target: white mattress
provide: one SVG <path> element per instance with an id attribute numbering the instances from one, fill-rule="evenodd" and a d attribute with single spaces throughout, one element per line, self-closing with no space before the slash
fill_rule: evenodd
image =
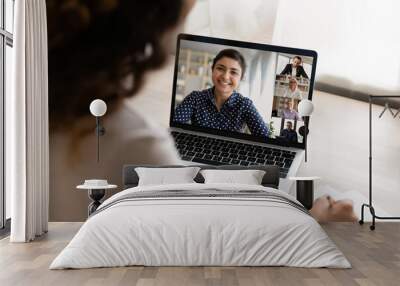
<path id="1" fill-rule="evenodd" d="M 72 240 L 51 264 L 50 269 L 104 267 L 135 265 L 156 266 L 278 266 L 350 268 L 350 264 L 316 221 L 308 214 L 288 204 L 254 198 L 237 198 L 233 197 L 219 198 L 210 197 L 156 198 L 123 201 L 113 204 L 119 198 L 135 192 L 177 190 L 202 190 L 206 189 L 229 190 L 261 190 L 280 195 L 296 202 L 291 196 L 277 190 L 260 186 L 221 184 L 183 184 L 163 186 L 137 187 L 123 191 L 106 200 L 100 207 L 104 209 L 87 220 Z"/>

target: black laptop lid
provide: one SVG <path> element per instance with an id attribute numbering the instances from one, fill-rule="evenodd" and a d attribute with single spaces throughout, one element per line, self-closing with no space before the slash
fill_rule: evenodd
<path id="1" fill-rule="evenodd" d="M 185 34 L 179 34 L 177 44 L 170 118 L 170 126 L 188 130 L 277 145 L 304 148 L 303 136 L 299 131 L 305 123 L 298 113 L 298 104 L 303 99 L 312 100 L 313 89 L 317 59 L 317 52 L 310 50 L 300 49 Z"/>

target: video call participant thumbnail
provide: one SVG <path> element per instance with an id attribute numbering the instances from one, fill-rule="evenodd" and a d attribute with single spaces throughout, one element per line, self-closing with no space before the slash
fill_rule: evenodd
<path id="1" fill-rule="evenodd" d="M 308 78 L 308 77 L 302 65 L 302 58 L 299 56 L 295 56 L 292 58 L 292 62 L 291 64 L 287 64 L 280 74 L 283 75 L 289 75 L 293 77 L 301 77 Z"/>
<path id="2" fill-rule="evenodd" d="M 294 120 L 302 120 L 301 116 L 298 113 L 293 107 L 293 102 L 291 101 L 287 102 L 285 102 L 282 110 L 282 114 L 281 117 L 285 119 Z"/>
<path id="3" fill-rule="evenodd" d="M 246 125 L 253 136 L 268 137 L 268 127 L 254 105 L 252 100 L 235 91 L 244 75 L 246 68 L 245 60 L 242 54 L 236 50 L 232 49 L 224 49 L 217 54 L 213 61 L 211 69 L 213 87 L 200 91 L 193 91 L 175 108 L 174 121 L 180 123 L 197 125 L 203 127 L 238 132 L 244 132 Z"/>
<path id="4" fill-rule="evenodd" d="M 294 78 L 290 78 L 289 81 L 287 89 L 283 97 L 288 97 L 290 98 L 301 99 L 299 100 L 303 99 L 301 94 L 298 88 L 298 83 L 296 79 Z"/>
<path id="5" fill-rule="evenodd" d="M 289 142 L 293 143 L 297 143 L 298 142 L 298 138 L 297 133 L 293 128 L 293 124 L 291 121 L 287 121 L 286 125 L 286 129 L 283 129 L 281 132 L 280 136 L 282 137 Z"/>

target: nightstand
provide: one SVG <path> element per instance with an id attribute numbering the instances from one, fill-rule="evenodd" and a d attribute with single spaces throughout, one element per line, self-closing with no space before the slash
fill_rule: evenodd
<path id="1" fill-rule="evenodd" d="M 314 181 L 321 178 L 317 177 L 290 177 L 289 180 L 293 180 L 296 181 L 296 199 L 303 204 L 303 206 L 309 210 L 312 208 L 314 199 Z"/>
<path id="2" fill-rule="evenodd" d="M 76 186 L 77 189 L 81 190 L 83 189 L 88 191 L 88 194 L 89 198 L 93 201 L 89 204 L 88 209 L 88 216 L 89 216 L 101 205 L 101 201 L 103 198 L 107 189 L 113 189 L 117 188 L 117 185 L 109 184 L 108 184 L 107 180 L 85 180 L 84 184 Z"/>

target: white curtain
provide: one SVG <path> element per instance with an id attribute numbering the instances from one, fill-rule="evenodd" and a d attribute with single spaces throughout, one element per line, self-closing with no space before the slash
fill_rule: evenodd
<path id="1" fill-rule="evenodd" d="M 367 93 L 395 93 L 400 91 L 400 38 L 399 34 L 400 20 L 399 14 L 400 8 L 400 0 L 341 0 L 331 1 L 309 0 L 299 0 L 295 2 L 288 0 L 279 1 L 273 37 L 273 44 L 314 49 L 318 52 L 319 56 L 317 67 L 317 78 L 319 82 Z"/>
<path id="2" fill-rule="evenodd" d="M 266 122 L 269 122 L 271 117 L 271 102 L 273 101 L 273 97 L 275 85 L 275 81 L 276 65 L 277 55 L 273 53 L 257 52 L 253 56 L 251 61 L 248 63 L 248 67 L 247 72 L 249 80 L 249 89 L 248 94 L 253 101 L 257 108 L 260 113 Z"/>
<path id="3" fill-rule="evenodd" d="M 14 54 L 15 64 L 13 76 L 13 94 L 5 100 L 8 107 L 6 111 L 6 168 L 10 168 L 6 175 L 6 185 L 11 188 L 11 233 L 10 242 L 28 242 L 48 231 L 49 158 L 48 119 L 47 46 L 47 29 L 45 0 L 20 0 L 15 2 L 15 23 Z"/>

